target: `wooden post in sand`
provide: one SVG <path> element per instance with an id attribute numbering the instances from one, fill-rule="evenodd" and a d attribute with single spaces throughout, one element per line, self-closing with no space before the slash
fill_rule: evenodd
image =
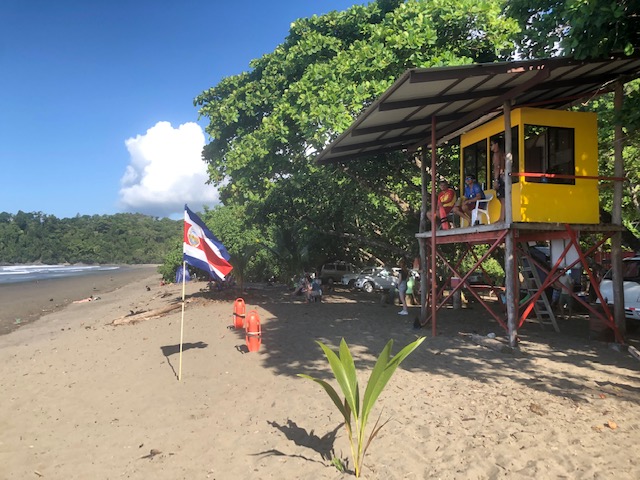
<path id="1" fill-rule="evenodd" d="M 186 263 L 187 262 L 183 261 L 183 270 L 182 275 L 183 279 L 182 296 L 182 313 L 181 318 L 180 341 L 179 366 L 178 380 L 181 381 L 182 362 L 183 340 L 184 322 L 185 302 L 186 280 L 185 269 L 186 271 Z"/>

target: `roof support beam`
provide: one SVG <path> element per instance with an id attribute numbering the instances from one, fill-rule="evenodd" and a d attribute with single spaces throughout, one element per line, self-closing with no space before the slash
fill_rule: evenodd
<path id="1" fill-rule="evenodd" d="M 331 149 L 331 153 L 340 153 L 360 150 L 374 147 L 392 145 L 390 144 L 402 145 L 417 139 L 424 137 L 424 133 L 418 133 L 399 137 L 387 138 L 389 139 L 382 138 L 372 141 L 349 145 L 335 147 Z M 377 152 L 369 152 L 369 154 Z"/>
<path id="2" fill-rule="evenodd" d="M 530 79 L 515 87 L 505 94 L 491 100 L 477 109 L 456 121 L 449 124 L 437 133 L 439 139 L 473 122 L 479 117 L 488 113 L 497 108 L 501 107 L 505 101 L 509 101 L 514 99 L 520 94 L 529 90 L 535 85 L 539 84 L 549 77 L 550 70 L 542 68 Z M 430 140 L 424 137 L 421 141 L 414 144 L 409 151 L 414 151 L 423 144 Z"/>
<path id="3" fill-rule="evenodd" d="M 357 128 L 352 131 L 352 137 L 376 133 L 387 132 L 391 130 L 409 129 L 419 127 L 427 127 L 431 126 L 432 120 L 432 116 L 429 116 L 422 119 L 410 120 L 399 122 L 395 122 L 391 124 L 384 124 L 371 127 L 361 128 Z M 450 121 L 459 119 L 463 114 L 451 114 L 447 115 L 438 116 L 438 120 L 443 121 Z"/>

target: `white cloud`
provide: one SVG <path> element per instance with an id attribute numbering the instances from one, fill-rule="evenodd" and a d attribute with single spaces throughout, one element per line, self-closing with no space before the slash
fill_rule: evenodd
<path id="1" fill-rule="evenodd" d="M 185 123 L 174 129 L 169 122 L 162 121 L 147 130 L 146 134 L 127 139 L 125 143 L 130 155 L 130 163 L 121 179 L 120 202 L 123 210 L 158 216 L 167 216 L 184 212 L 185 202 L 196 212 L 204 205 L 213 206 L 219 202 L 217 190 L 213 186 L 205 184 L 208 179 L 205 163 L 200 156 L 205 143 L 205 136 L 200 126 L 194 122 Z"/>

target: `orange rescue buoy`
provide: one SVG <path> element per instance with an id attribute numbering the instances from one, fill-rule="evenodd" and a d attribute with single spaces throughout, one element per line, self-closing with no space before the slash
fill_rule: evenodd
<path id="1" fill-rule="evenodd" d="M 259 350 L 261 343 L 261 328 L 259 316 L 257 311 L 253 310 L 248 313 L 246 325 L 246 344 L 249 352 L 256 352 Z"/>
<path id="2" fill-rule="evenodd" d="M 245 310 L 245 303 L 243 298 L 237 298 L 234 303 L 233 322 L 233 326 L 236 328 L 244 328 Z"/>

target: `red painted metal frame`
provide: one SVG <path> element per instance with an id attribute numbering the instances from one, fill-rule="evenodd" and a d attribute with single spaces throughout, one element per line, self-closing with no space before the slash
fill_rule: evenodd
<path id="1" fill-rule="evenodd" d="M 532 173 L 532 172 L 521 173 L 517 172 L 513 172 L 509 175 L 517 177 L 546 178 L 573 179 L 589 179 L 605 181 L 627 181 L 627 177 L 600 176 L 573 175 L 563 174 Z"/>
<path id="2" fill-rule="evenodd" d="M 591 247 L 583 252 L 578 239 L 579 232 L 566 223 L 563 230 L 530 231 L 516 228 L 478 232 L 472 232 L 453 235 L 441 236 L 434 232 L 436 244 L 467 243 L 467 248 L 453 265 L 436 248 L 436 255 L 451 273 L 451 275 L 461 278 L 459 284 L 451 289 L 448 295 L 444 293 L 449 282 L 445 282 L 439 289 L 430 284 L 431 312 L 426 319 L 425 324 L 433 320 L 433 327 L 435 331 L 435 313 L 448 303 L 456 292 L 465 287 L 491 316 L 508 332 L 508 328 L 504 318 L 495 312 L 467 282 L 472 273 L 479 269 L 487 276 L 482 264 L 491 253 L 503 243 L 507 235 L 514 235 L 514 244 L 533 241 L 547 241 L 555 239 L 569 240 L 562 253 L 550 270 L 529 256 L 529 259 L 535 267 L 546 273 L 546 278 L 536 293 L 523 305 L 519 305 L 519 295 L 515 295 L 516 311 L 521 313 L 516 327 L 520 329 L 544 290 L 556 282 L 563 273 L 577 265 L 583 265 L 591 285 L 601 303 L 602 312 L 595 308 L 564 286 L 561 287 L 590 313 L 605 322 L 614 332 L 617 341 L 623 344 L 623 339 L 614 321 L 613 316 L 600 291 L 598 282 L 588 265 L 587 258 L 613 235 L 613 231 L 586 232 L 604 236 Z M 465 274 L 460 273 L 460 265 L 470 253 L 475 257 L 475 265 Z M 578 255 L 578 259 L 564 267 L 559 267 L 573 246 Z M 489 250 L 479 258 L 473 249 L 473 245 L 489 243 Z M 487 282 L 492 291 L 498 295 L 502 293 L 502 289 Z M 514 276 L 517 284 L 511 287 L 519 290 L 518 274 Z M 435 271 L 431 271 L 431 277 L 435 282 Z M 521 249 L 517 248 L 515 253 L 524 254 Z M 514 266 L 517 274 L 518 266 L 517 261 Z"/>
<path id="3" fill-rule="evenodd" d="M 570 240 L 554 265 L 549 271 L 537 262 L 530 256 L 527 257 L 536 267 L 546 273 L 546 279 L 541 285 L 539 289 L 530 299 L 519 320 L 518 328 L 520 328 L 534 307 L 535 303 L 546 289 L 557 281 L 564 273 L 572 268 L 576 265 L 581 264 L 589 277 L 590 283 L 601 303 L 603 314 L 585 302 L 572 291 L 564 286 L 561 287 L 565 290 L 592 314 L 604 321 L 614 332 L 617 342 L 624 343 L 623 338 L 614 322 L 613 316 L 600 291 L 598 282 L 588 265 L 586 257 L 592 253 L 611 237 L 611 233 L 607 235 L 585 252 L 583 253 L 578 240 L 576 231 L 572 229 L 570 225 L 565 225 L 564 239 Z M 561 263 L 566 259 L 567 254 L 573 246 L 578 255 L 578 258 L 564 268 L 560 268 Z M 518 249 L 523 254 L 522 250 Z"/>
<path id="4" fill-rule="evenodd" d="M 436 255 L 454 275 L 462 279 L 457 286 L 453 287 L 449 294 L 445 298 L 444 293 L 446 283 L 442 286 L 440 290 L 433 289 L 435 296 L 432 301 L 436 311 L 443 307 L 452 297 L 455 293 L 466 285 L 467 280 L 478 267 L 485 273 L 481 265 L 486 259 L 499 245 L 503 243 L 504 239 L 509 232 L 508 230 L 497 231 L 497 237 L 495 232 L 485 232 L 492 233 L 489 238 L 494 241 L 479 260 L 473 251 L 476 262 L 470 270 L 464 275 L 458 271 L 463 260 L 472 248 L 472 244 L 469 242 L 467 250 L 453 267 L 436 249 Z M 471 286 L 468 290 L 493 318 L 507 331 L 508 328 L 503 318 L 497 315 Z M 485 237 L 485 235 L 480 235 L 476 234 L 465 234 L 461 236 L 471 235 L 476 241 L 472 243 L 485 243 L 478 239 L 478 236 Z M 434 316 L 433 312 L 426 320 L 425 324 L 429 322 Z M 434 272 L 432 272 L 432 277 L 435 277 Z M 463 243 L 459 239 L 457 243 Z"/>

